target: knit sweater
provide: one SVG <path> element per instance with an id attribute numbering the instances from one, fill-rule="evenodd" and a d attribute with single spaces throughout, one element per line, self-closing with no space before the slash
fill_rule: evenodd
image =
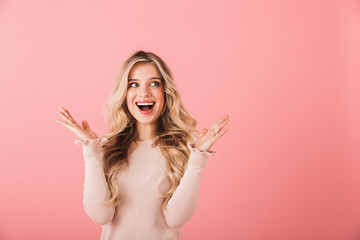
<path id="1" fill-rule="evenodd" d="M 159 147 L 151 147 L 156 137 L 149 140 L 132 142 L 130 146 L 131 150 L 128 157 L 129 166 L 117 174 L 116 178 L 122 200 L 120 204 L 106 207 L 101 205 L 107 200 L 107 187 L 105 177 L 100 162 L 100 145 L 109 140 L 105 137 L 95 139 L 75 140 L 76 144 L 83 146 L 83 155 L 85 163 L 85 176 L 83 196 L 83 203 L 86 214 L 96 223 L 102 226 L 101 240 L 175 240 L 179 239 L 181 228 L 193 215 L 197 207 L 198 195 L 201 175 L 206 165 L 208 157 L 217 154 L 213 151 L 199 151 L 191 142 L 187 143 L 190 153 L 188 164 L 180 183 L 168 203 L 166 210 L 162 211 L 163 198 L 160 196 L 170 188 L 170 180 L 166 173 L 166 159 L 162 156 Z"/>

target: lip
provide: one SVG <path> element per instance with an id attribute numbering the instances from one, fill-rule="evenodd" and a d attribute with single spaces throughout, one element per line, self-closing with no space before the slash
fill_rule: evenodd
<path id="1" fill-rule="evenodd" d="M 134 103 L 154 103 L 155 105 L 155 101 L 145 100 L 141 101 L 137 101 Z"/>

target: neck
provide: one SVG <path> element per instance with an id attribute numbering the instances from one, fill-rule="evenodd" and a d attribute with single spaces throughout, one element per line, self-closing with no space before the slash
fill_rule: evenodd
<path id="1" fill-rule="evenodd" d="M 156 126 L 156 124 L 145 124 L 141 123 L 136 125 L 137 131 L 137 139 L 135 140 L 142 141 L 143 141 L 151 139 L 155 137 L 156 135 L 156 130 L 155 132 Z"/>

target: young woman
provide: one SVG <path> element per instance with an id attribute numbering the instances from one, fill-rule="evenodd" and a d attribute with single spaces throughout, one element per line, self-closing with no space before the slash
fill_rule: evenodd
<path id="1" fill-rule="evenodd" d="M 83 205 L 87 214 L 95 223 L 102 225 L 101 239 L 106 240 L 120 239 L 122 240 L 179 239 L 181 228 L 193 215 L 197 207 L 198 194 L 201 175 L 206 165 L 208 157 L 216 154 L 209 148 L 230 128 L 225 126 L 230 122 L 230 114 L 220 118 L 208 129 L 203 129 L 200 133 L 196 129 L 197 123 L 185 109 L 182 103 L 170 69 L 160 57 L 150 52 L 138 51 L 128 58 L 121 67 L 114 89 L 107 102 L 105 113 L 109 126 L 110 132 L 105 136 L 99 138 L 86 121 L 80 126 L 66 109 L 62 108 L 57 113 L 62 119 L 56 121 L 72 131 L 78 138 L 74 143 L 82 145 L 85 164 L 85 176 Z"/>

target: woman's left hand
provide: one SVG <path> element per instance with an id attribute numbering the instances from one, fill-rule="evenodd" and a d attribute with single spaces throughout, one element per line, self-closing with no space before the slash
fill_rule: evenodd
<path id="1" fill-rule="evenodd" d="M 209 129 L 205 128 L 203 129 L 198 137 L 195 142 L 194 147 L 201 151 L 208 151 L 215 142 L 224 134 L 231 128 L 229 127 L 224 128 L 230 121 L 230 114 L 228 114 L 220 118 L 214 123 L 212 125 Z"/>

